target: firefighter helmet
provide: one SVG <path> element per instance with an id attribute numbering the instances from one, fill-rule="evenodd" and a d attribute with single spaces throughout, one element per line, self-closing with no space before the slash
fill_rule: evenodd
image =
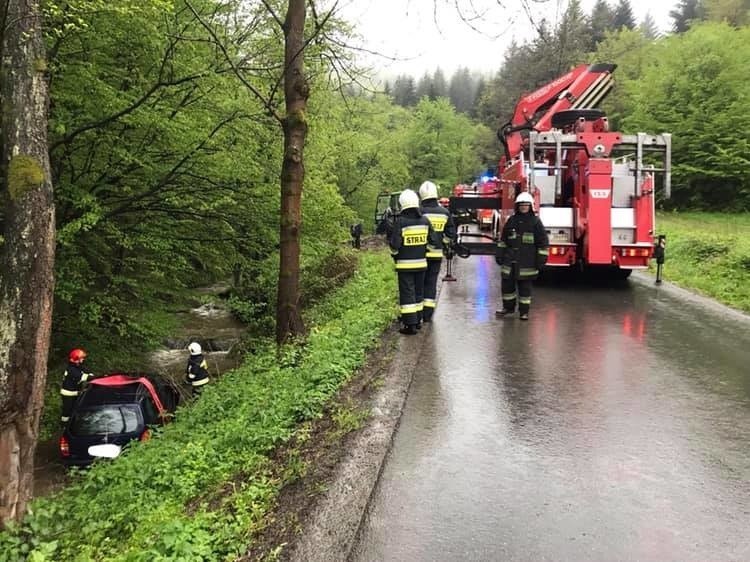
<path id="1" fill-rule="evenodd" d="M 78 363 L 84 360 L 87 355 L 83 349 L 77 348 L 70 351 L 69 356 L 69 361 L 72 363 Z"/>
<path id="2" fill-rule="evenodd" d="M 188 347 L 188 349 L 191 355 L 199 355 L 202 353 L 202 349 L 200 344 L 196 342 L 191 342 Z"/>
<path id="3" fill-rule="evenodd" d="M 406 188 L 399 196 L 399 203 L 401 210 L 412 208 L 419 208 L 419 198 L 417 194 L 412 190 Z"/>
<path id="4" fill-rule="evenodd" d="M 421 200 L 432 199 L 437 199 L 438 195 L 438 188 L 433 182 L 429 181 L 424 181 L 419 188 L 419 195 Z"/>
<path id="5" fill-rule="evenodd" d="M 530 193 L 526 192 L 521 192 L 515 200 L 515 205 L 524 204 L 530 204 L 533 209 L 534 200 Z"/>

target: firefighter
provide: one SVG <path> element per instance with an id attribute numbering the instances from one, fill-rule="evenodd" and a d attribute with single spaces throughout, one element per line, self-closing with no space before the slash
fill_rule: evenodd
<path id="1" fill-rule="evenodd" d="M 69 420 L 75 403 L 84 384 L 93 378 L 93 374 L 84 372 L 82 365 L 87 355 L 83 349 L 76 348 L 70 351 L 68 364 L 66 369 L 60 391 L 62 402 L 61 423 L 66 424 Z"/>
<path id="2" fill-rule="evenodd" d="M 192 392 L 194 396 L 198 395 L 209 381 L 209 374 L 207 370 L 207 363 L 202 353 L 202 349 L 200 344 L 196 342 L 189 343 L 188 349 L 190 354 L 186 369 L 186 381 L 192 388 Z"/>
<path id="3" fill-rule="evenodd" d="M 434 232 L 435 244 L 429 244 L 426 251 L 427 265 L 424 280 L 423 301 L 424 305 L 422 318 L 423 322 L 431 322 L 436 306 L 437 282 L 441 268 L 444 249 L 449 250 L 456 237 L 456 231 L 449 211 L 438 203 L 438 188 L 432 181 L 424 181 L 418 190 L 421 201 L 421 214 L 428 219 Z"/>
<path id="4" fill-rule="evenodd" d="M 363 228 L 361 223 L 357 223 L 350 226 L 350 234 L 352 238 L 352 246 L 356 249 L 360 249 L 361 245 L 361 237 Z"/>
<path id="5" fill-rule="evenodd" d="M 536 215 L 533 208 L 533 197 L 527 192 L 521 192 L 515 200 L 515 212 L 506 222 L 497 246 L 496 261 L 501 266 L 503 307 L 495 312 L 500 317 L 514 313 L 517 300 L 521 320 L 528 320 L 531 301 L 531 284 L 547 260 L 548 252 L 548 238 L 542 222 Z"/>
<path id="6" fill-rule="evenodd" d="M 419 208 L 419 196 L 412 190 L 406 189 L 399 196 L 400 214 L 396 217 L 392 231 L 389 237 L 389 244 L 398 277 L 400 310 L 402 326 L 399 333 L 414 336 L 419 328 L 423 305 L 424 278 L 427 267 L 426 256 L 428 241 L 433 242 L 435 237 L 429 220 L 421 215 Z"/>

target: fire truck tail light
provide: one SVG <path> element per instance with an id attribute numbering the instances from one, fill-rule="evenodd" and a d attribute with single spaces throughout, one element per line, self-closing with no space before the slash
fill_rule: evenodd
<path id="1" fill-rule="evenodd" d="M 624 257 L 649 257 L 651 254 L 650 250 L 645 248 L 623 248 L 621 251 L 621 255 Z"/>

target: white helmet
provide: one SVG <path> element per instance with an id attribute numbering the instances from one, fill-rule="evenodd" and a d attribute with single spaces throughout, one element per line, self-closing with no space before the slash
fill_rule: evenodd
<path id="1" fill-rule="evenodd" d="M 421 200 L 432 199 L 437 199 L 438 195 L 438 188 L 433 182 L 429 181 L 424 181 L 419 188 L 419 195 Z"/>
<path id="2" fill-rule="evenodd" d="M 405 189 L 399 196 L 399 204 L 402 211 L 409 208 L 419 208 L 419 197 L 414 191 L 410 189 Z"/>
<path id="3" fill-rule="evenodd" d="M 533 210 L 534 200 L 531 194 L 527 192 L 521 192 L 515 200 L 515 205 L 522 203 L 526 203 L 531 204 Z"/>
<path id="4" fill-rule="evenodd" d="M 188 347 L 188 349 L 191 355 L 199 355 L 202 353 L 202 349 L 200 344 L 196 342 L 191 342 Z"/>

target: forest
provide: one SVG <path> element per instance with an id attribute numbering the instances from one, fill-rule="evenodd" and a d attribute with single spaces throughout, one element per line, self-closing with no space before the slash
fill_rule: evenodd
<path id="1" fill-rule="evenodd" d="M 43 2 L 40 6 L 45 57 L 34 60 L 35 70 L 43 74 L 49 93 L 48 149 L 50 182 L 54 189 L 54 303 L 49 351 L 49 395 L 54 399 L 66 350 L 82 346 L 95 356 L 100 370 L 137 368 L 142 353 L 157 346 L 170 328 L 170 311 L 191 289 L 233 279 L 229 306 L 247 325 L 251 349 L 261 349 L 274 338 L 283 223 L 284 127 L 274 116 L 284 112 L 284 38 L 279 16 L 290 2 L 244 2 L 232 0 L 72 0 Z M 625 131 L 671 132 L 673 136 L 674 195 L 659 203 L 663 210 L 747 213 L 750 208 L 750 64 L 750 3 L 746 0 L 681 0 L 672 9 L 673 32 L 660 35 L 652 20 L 635 21 L 629 1 L 598 1 L 588 14 L 573 0 L 558 23 L 541 25 L 534 40 L 511 45 L 493 69 L 460 68 L 449 77 L 441 70 L 379 82 L 376 69 L 360 67 L 347 45 L 357 28 L 331 12 L 324 19 L 311 2 L 305 32 L 304 65 L 309 94 L 304 114 L 306 129 L 299 254 L 299 306 L 310 311 L 357 271 L 358 261 L 348 245 L 349 225 L 360 221 L 371 231 L 376 194 L 435 181 L 446 196 L 454 185 L 497 163 L 501 149 L 494 132 L 509 118 L 517 99 L 584 61 L 617 63 L 616 86 L 603 106 L 615 127 Z M 6 250 L 17 185 L 37 176 L 32 165 L 5 157 L 0 179 L 6 204 L 1 212 Z M 5 106 L 8 73 L 2 75 Z"/>
<path id="2" fill-rule="evenodd" d="M 57 224 L 57 246 L 53 354 L 83 344 L 120 363 L 159 337 L 160 309 L 182 289 L 231 277 L 235 269 L 242 272 L 234 301 L 241 314 L 268 332 L 273 315 L 277 261 L 281 135 L 262 105 L 240 84 L 212 45 L 199 39 L 206 32 L 189 8 L 160 1 L 122 3 L 116 8 L 89 1 L 45 7 L 45 28 L 51 103 L 49 145 Z M 747 80 L 750 43 L 745 12 L 726 1 L 680 2 L 673 12 L 675 33 L 660 37 L 648 20 L 637 25 L 626 0 L 613 7 L 600 0 L 588 15 L 573 1 L 556 27 L 545 29 L 532 42 L 511 46 L 495 73 L 473 77 L 468 69 L 460 69 L 445 83 L 440 69 L 417 80 L 401 76 L 379 93 L 358 79 L 333 89 L 330 68 L 311 66 L 310 133 L 306 150 L 302 242 L 302 292 L 314 300 L 314 272 L 336 259 L 351 223 L 360 220 L 370 229 L 377 192 L 412 187 L 431 177 L 445 190 L 495 164 L 501 151 L 494 133 L 510 114 L 519 96 L 540 86 L 583 60 L 618 63 L 617 86 L 604 105 L 615 126 L 627 131 L 668 131 L 674 135 L 675 190 L 666 207 L 734 211 L 749 209 Z M 255 18 L 256 33 L 231 38 L 236 49 L 247 48 L 249 57 L 272 57 L 278 38 L 258 32 L 269 23 Z M 273 89 L 272 60 L 264 60 L 249 78 L 260 89 Z M 202 9 L 227 22 L 237 5 L 208 2 Z"/>

